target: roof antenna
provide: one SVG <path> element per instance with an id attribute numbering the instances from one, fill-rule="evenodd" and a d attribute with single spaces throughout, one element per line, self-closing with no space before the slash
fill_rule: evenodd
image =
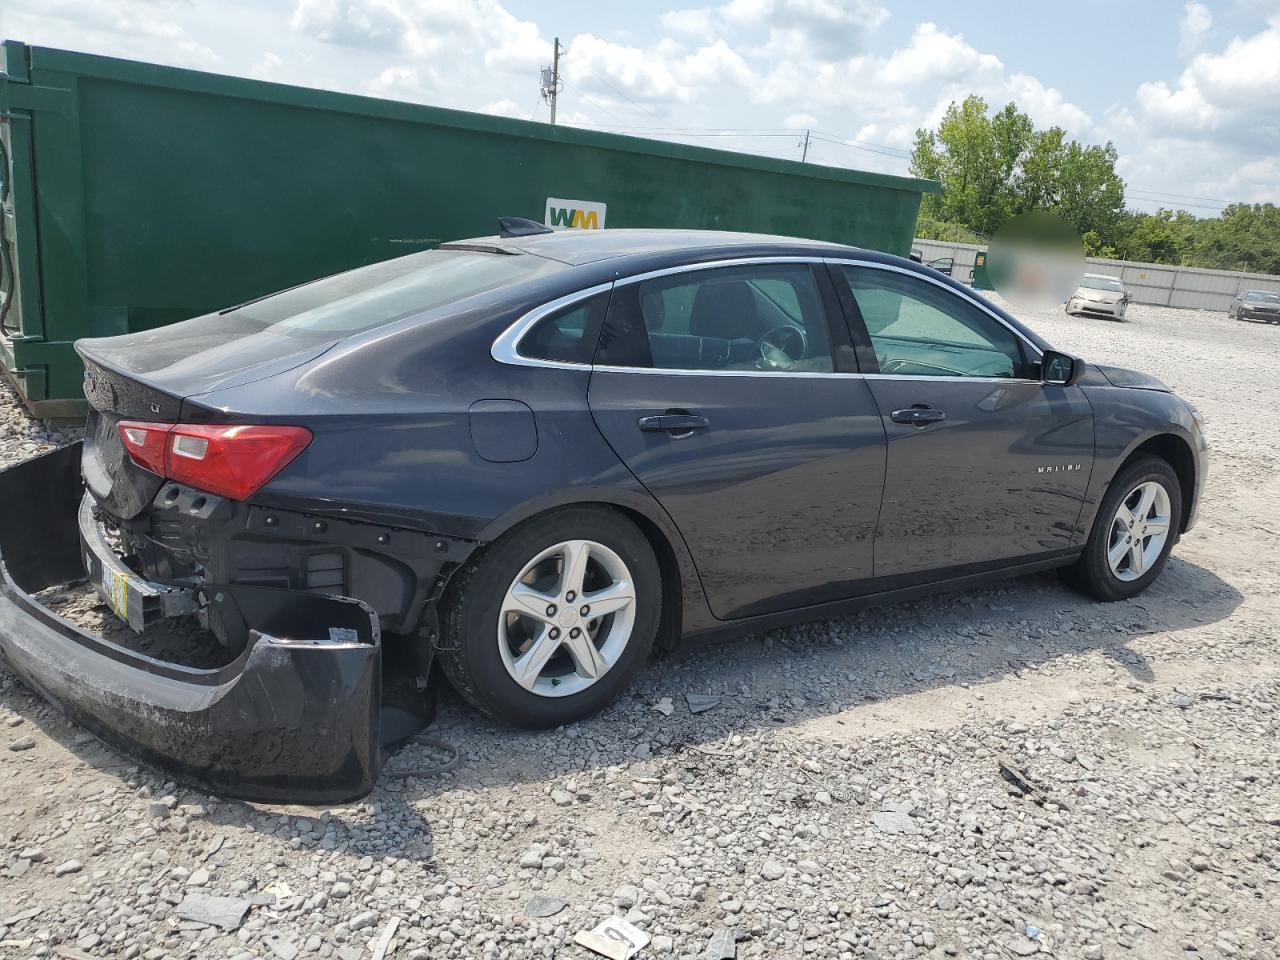
<path id="1" fill-rule="evenodd" d="M 551 228 L 530 219 L 518 217 L 498 217 L 500 236 L 504 238 L 522 237 L 550 233 L 554 232 Z"/>

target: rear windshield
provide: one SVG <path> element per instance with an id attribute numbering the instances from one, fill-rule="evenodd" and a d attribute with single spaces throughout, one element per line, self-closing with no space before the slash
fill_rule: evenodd
<path id="1" fill-rule="evenodd" d="M 87 356 L 122 372 L 148 375 L 176 390 L 188 393 L 206 389 L 241 371 L 270 367 L 278 372 L 345 337 L 480 294 L 567 268 L 563 263 L 536 256 L 442 249 L 423 252 L 360 268 L 309 283 L 226 310 L 163 327 L 110 338 L 80 341 L 78 347 Z"/>
<path id="2" fill-rule="evenodd" d="M 227 312 L 263 328 L 275 327 L 277 333 L 315 334 L 318 340 L 349 335 L 481 293 L 565 268 L 560 262 L 528 255 L 506 255 L 456 250 L 432 250 L 352 270 L 322 279 L 235 308 Z"/>

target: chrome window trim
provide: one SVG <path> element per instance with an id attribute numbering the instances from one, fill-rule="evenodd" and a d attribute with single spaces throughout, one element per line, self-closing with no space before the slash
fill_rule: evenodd
<path id="1" fill-rule="evenodd" d="M 519 343 L 531 328 L 548 315 L 586 299 L 611 290 L 614 282 L 606 282 L 559 297 L 524 314 L 495 340 L 491 347 L 491 356 L 496 362 L 518 366 L 589 370 L 593 367 L 590 363 L 585 363 L 525 357 L 518 352 Z"/>
<path id="2" fill-rule="evenodd" d="M 816 255 L 798 255 L 781 255 L 762 257 L 742 257 L 686 264 L 656 270 L 617 279 L 615 286 L 623 286 L 671 275 L 702 270 L 757 265 L 820 264 L 824 262 L 824 258 Z"/>
<path id="3" fill-rule="evenodd" d="M 660 277 L 701 270 L 761 264 L 815 264 L 859 266 L 904 274 L 934 284 L 985 313 L 1012 333 L 1034 353 L 1035 360 L 1043 357 L 1043 351 L 1001 317 L 975 299 L 934 278 L 903 267 L 855 258 L 834 258 L 811 255 L 742 257 L 679 265 L 621 278 L 568 294 L 535 308 L 524 314 L 495 340 L 491 348 L 491 357 L 498 362 L 516 366 L 568 369 L 614 373 L 683 376 L 824 378 L 902 380 L 930 382 L 981 382 L 1015 384 L 1042 384 L 1041 380 L 1030 378 L 911 375 L 832 371 L 757 371 L 627 367 L 542 359 L 525 357 L 518 352 L 519 343 L 525 334 L 543 318 L 568 306 L 618 287 Z"/>
<path id="4" fill-rule="evenodd" d="M 967 293 L 957 290 L 948 284 L 937 279 L 915 271 L 889 264 L 851 258 L 824 258 L 824 262 L 830 265 L 844 265 L 864 267 L 903 274 L 933 284 L 961 300 L 977 308 L 1015 335 L 1015 337 L 1033 351 L 1035 359 L 1043 359 L 1043 351 L 1020 331 L 988 307 Z M 937 378 L 915 377 L 911 379 L 939 379 Z M 976 378 L 958 378 L 962 379 L 978 379 Z M 1029 382 L 1041 382 L 1033 380 Z"/>
<path id="5" fill-rule="evenodd" d="M 715 370 L 672 368 L 644 368 L 601 365 L 594 365 L 591 372 L 634 374 L 686 376 L 793 378 L 828 378 L 871 380 L 904 380 L 930 382 L 1025 384 L 1043 385 L 1043 381 L 1029 378 L 952 376 L 933 376 L 869 373 L 838 371 L 825 372 L 817 371 L 785 371 Z"/>
<path id="6" fill-rule="evenodd" d="M 592 372 L 631 374 L 728 377 L 760 377 L 775 378 L 780 377 L 803 378 L 861 378 L 865 375 L 859 373 L 835 371 L 777 371 L 751 370 L 714 370 L 675 368 L 651 368 L 595 365 Z"/>
<path id="7" fill-rule="evenodd" d="M 777 264 L 800 263 L 819 264 L 823 262 L 822 257 L 811 255 L 742 257 L 680 265 L 621 278 L 566 295 L 536 308 L 523 315 L 497 338 L 491 346 L 491 356 L 495 361 L 509 365 L 583 370 L 592 368 L 591 364 L 526 357 L 519 353 L 519 343 L 531 328 L 547 315 L 582 300 L 619 286 L 631 284 L 658 277 L 704 269 L 762 264 Z M 653 368 L 616 368 L 642 371 Z M 608 369 L 596 365 L 594 369 Z M 762 375 L 776 375 L 762 371 Z M 689 371 L 699 373 L 707 371 Z"/>

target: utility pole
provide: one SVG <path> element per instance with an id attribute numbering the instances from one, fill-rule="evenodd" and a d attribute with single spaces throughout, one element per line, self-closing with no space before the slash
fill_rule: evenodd
<path id="1" fill-rule="evenodd" d="M 802 152 L 802 163 L 807 161 L 807 153 L 809 148 L 811 131 L 806 129 L 805 137 L 801 144 L 803 149 Z"/>
<path id="2" fill-rule="evenodd" d="M 553 62 L 551 68 L 543 67 L 541 73 L 541 90 L 543 99 L 549 103 L 550 109 L 550 123 L 555 126 L 556 120 L 557 96 L 560 89 L 559 70 L 559 62 L 561 50 L 561 45 L 558 37 L 554 39 L 553 54 Z"/>

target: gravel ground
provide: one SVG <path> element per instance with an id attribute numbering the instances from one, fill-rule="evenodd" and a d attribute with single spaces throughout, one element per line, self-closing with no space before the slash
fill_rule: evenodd
<path id="1" fill-rule="evenodd" d="M 1198 406 L 1208 420 L 1213 462 L 1198 527 L 1178 548 L 1160 583 L 1135 601 L 1097 606 L 1045 575 L 682 652 L 655 662 L 619 702 L 599 717 L 567 729 L 535 734 L 497 728 L 446 693 L 434 733 L 461 747 L 462 765 L 435 781 L 398 778 L 395 769 L 431 759 L 424 747 L 394 758 L 378 790 L 363 803 L 328 810 L 247 805 L 190 792 L 118 758 L 0 671 L 0 954 L 23 956 L 366 958 L 388 943 L 391 957 L 588 957 L 571 937 L 612 914 L 625 917 L 653 938 L 638 956 L 733 956 L 707 947 L 716 931 L 733 931 L 737 957 L 1230 958 L 1280 957 L 1279 593 L 1274 563 L 1280 534 L 1280 329 L 1229 322 L 1215 314 L 1135 306 L 1128 324 L 1033 313 L 1026 318 L 1060 348 L 1157 374 Z M 23 417 L 7 391 L 0 398 L 0 463 L 28 457 L 58 442 Z M 226 929 L 189 917 L 199 895 L 231 898 Z M 719 696 L 718 706 L 694 716 L 687 694 Z"/>

